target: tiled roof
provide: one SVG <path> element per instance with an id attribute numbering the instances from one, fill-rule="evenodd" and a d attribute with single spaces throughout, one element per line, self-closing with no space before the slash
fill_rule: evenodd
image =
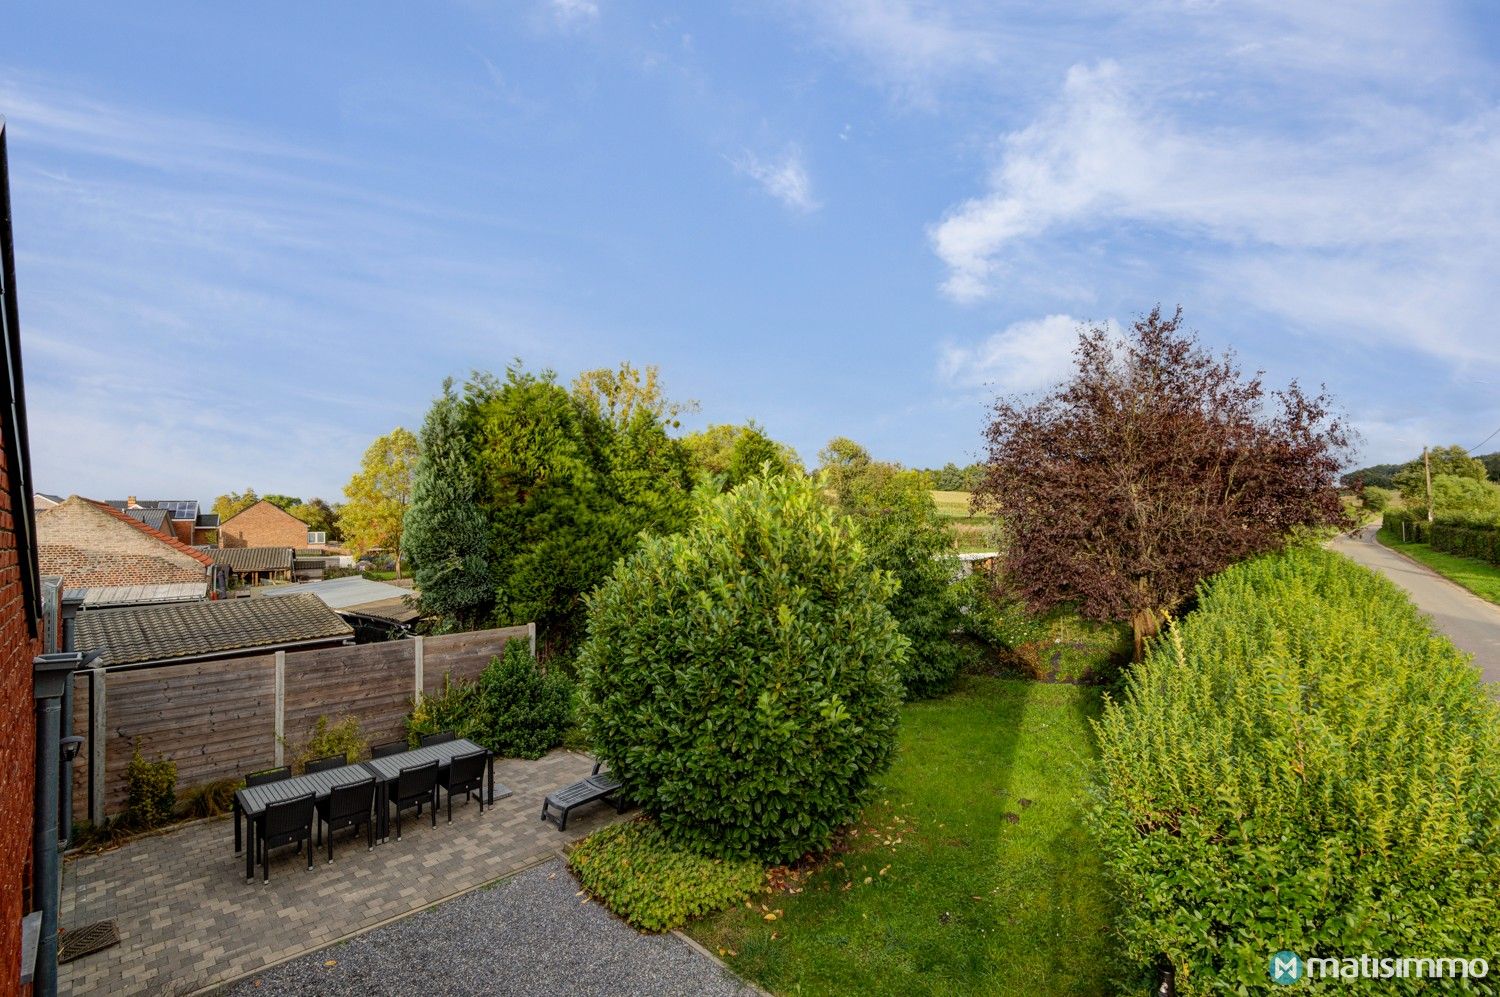
<path id="1" fill-rule="evenodd" d="M 77 618 L 76 646 L 83 651 L 103 650 L 102 664 L 112 666 L 172 660 L 324 640 L 337 640 L 354 636 L 351 626 L 314 596 L 300 595 L 276 599 L 238 599 L 80 612 Z"/>
<path id="2" fill-rule="evenodd" d="M 98 502 L 97 505 L 108 513 L 146 533 L 156 539 L 192 556 L 205 564 L 214 564 L 213 559 L 203 552 L 192 546 L 183 543 L 172 536 L 163 534 L 108 503 Z"/>
<path id="3" fill-rule="evenodd" d="M 293 549 L 288 547 L 244 547 L 240 548 L 210 548 L 213 563 L 228 565 L 231 571 L 237 573 L 291 570 L 293 560 Z"/>

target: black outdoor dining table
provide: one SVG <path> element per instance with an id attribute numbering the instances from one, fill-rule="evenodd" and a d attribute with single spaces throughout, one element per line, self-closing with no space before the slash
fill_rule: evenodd
<path id="1" fill-rule="evenodd" d="M 388 800 L 389 783 L 397 779 L 402 769 L 437 761 L 441 770 L 447 769 L 453 757 L 487 749 L 467 739 L 458 739 L 373 759 L 364 763 L 365 767 L 377 777 L 377 836 L 383 841 L 388 835 Z M 498 792 L 494 779 L 494 756 L 487 752 L 487 773 L 488 789 L 486 802 L 492 804 L 497 800 L 512 795 L 509 789 L 501 785 Z"/>
<path id="2" fill-rule="evenodd" d="M 369 768 L 367 763 L 358 763 L 241 789 L 234 794 L 235 844 L 237 853 L 241 847 L 241 814 L 246 818 L 247 828 L 245 846 L 247 879 L 253 879 L 254 875 L 256 818 L 272 804 L 314 793 L 318 799 L 327 798 L 335 787 L 360 781 L 378 775 Z"/>

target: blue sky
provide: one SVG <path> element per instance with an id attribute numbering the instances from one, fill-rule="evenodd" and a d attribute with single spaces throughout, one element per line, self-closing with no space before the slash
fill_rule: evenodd
<path id="1" fill-rule="evenodd" d="M 8 11 L 0 106 L 8 121 L 34 461 L 44 491 L 200 497 L 240 488 L 336 498 L 369 440 L 397 424 L 415 428 L 445 375 L 500 368 L 513 356 L 563 375 L 627 360 L 660 365 L 670 394 L 702 403 L 690 425 L 755 418 L 810 459 L 830 436 L 851 435 L 882 456 L 920 466 L 976 457 L 988 399 L 1044 386 L 1064 373 L 1078 320 L 1124 322 L 1156 303 L 1182 303 L 1193 328 L 1276 381 L 1327 382 L 1363 433 L 1366 460 L 1400 460 L 1426 442 L 1474 445 L 1500 424 L 1500 301 L 1500 14 L 1483 4 L 1142 2 L 1053 4 L 884 0 L 658 5 L 612 0 L 516 0 L 512 3 L 172 5 L 23 5 Z"/>

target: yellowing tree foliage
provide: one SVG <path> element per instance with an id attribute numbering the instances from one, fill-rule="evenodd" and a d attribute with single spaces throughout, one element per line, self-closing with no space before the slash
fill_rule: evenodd
<path id="1" fill-rule="evenodd" d="M 419 450 L 418 440 L 409 430 L 399 427 L 390 433 L 375 440 L 365 452 L 360 469 L 345 487 L 346 502 L 339 512 L 339 527 L 346 542 L 359 554 L 375 549 L 394 551 L 397 577 L 401 570 L 401 546 L 404 515 L 411 496 L 413 476 Z"/>

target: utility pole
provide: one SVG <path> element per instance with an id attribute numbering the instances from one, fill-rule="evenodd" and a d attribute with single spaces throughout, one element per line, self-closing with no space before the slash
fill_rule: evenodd
<path id="1" fill-rule="evenodd" d="M 1427 504 L 1427 521 L 1432 524 L 1434 518 L 1433 509 L 1433 499 L 1431 473 L 1429 453 L 1428 448 L 1424 445 L 1423 457 Z"/>

